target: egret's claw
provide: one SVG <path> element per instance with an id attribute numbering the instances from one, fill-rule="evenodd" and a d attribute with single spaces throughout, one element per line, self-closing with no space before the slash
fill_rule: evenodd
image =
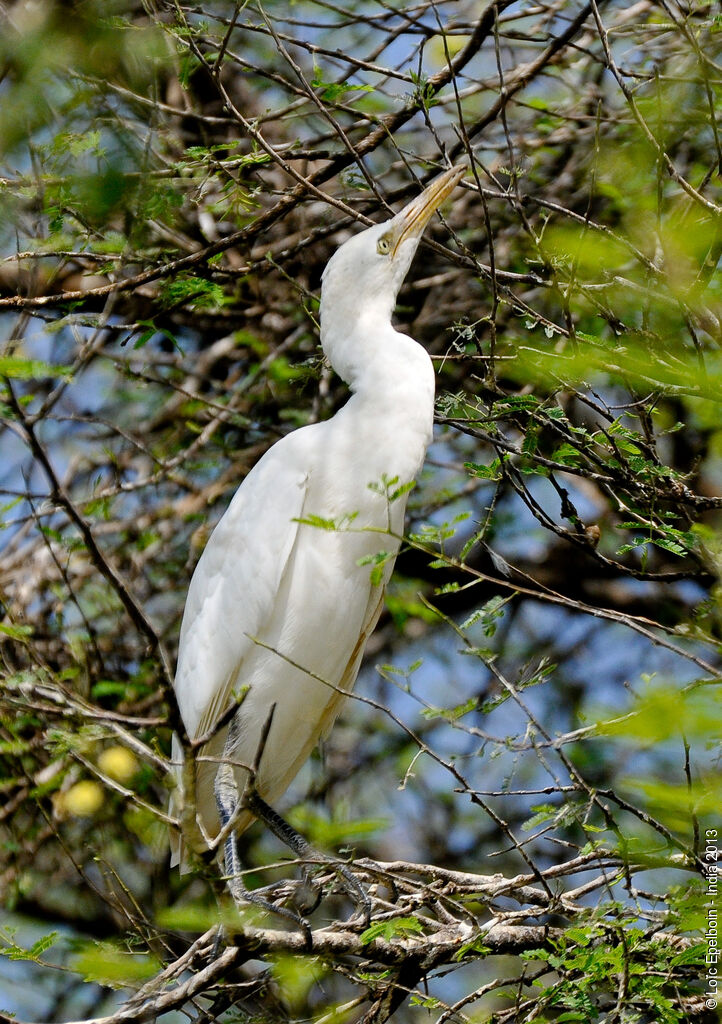
<path id="1" fill-rule="evenodd" d="M 295 903 L 301 913 L 310 914 L 317 908 L 321 901 L 322 895 L 322 887 L 314 881 L 307 869 L 303 870 L 303 879 L 299 884 L 295 894 Z"/>

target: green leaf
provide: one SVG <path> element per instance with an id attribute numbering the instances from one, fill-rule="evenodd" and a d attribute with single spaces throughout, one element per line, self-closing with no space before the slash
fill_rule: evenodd
<path id="1" fill-rule="evenodd" d="M 521 454 L 525 457 L 529 458 L 533 456 L 537 449 L 539 440 L 539 429 L 535 426 L 531 426 L 527 431 L 521 447 Z"/>
<path id="2" fill-rule="evenodd" d="M 464 462 L 464 468 L 468 470 L 471 475 L 481 479 L 487 479 L 493 481 L 497 481 L 501 479 L 501 461 L 496 459 L 488 465 L 471 462 Z"/>
<path id="3" fill-rule="evenodd" d="M 480 608 L 471 613 L 460 625 L 461 630 L 466 631 L 479 621 L 483 622 L 485 636 L 494 636 L 499 621 L 504 616 L 504 609 L 510 598 L 499 595 L 495 595 Z"/>
<path id="4" fill-rule="evenodd" d="M 675 541 L 671 540 L 667 537 L 656 537 L 653 542 L 656 546 L 661 548 L 681 557 L 686 557 L 689 553 L 687 549 L 683 547 Z"/>
<path id="5" fill-rule="evenodd" d="M 463 717 L 470 712 L 478 708 L 479 701 L 477 697 L 471 697 L 467 701 L 452 708 L 431 707 L 422 709 L 421 714 L 425 719 L 430 720 L 441 718 L 451 722 L 456 721 Z"/>
<path id="6" fill-rule="evenodd" d="M 18 626 L 14 625 L 0 623 L 0 633 L 22 643 L 27 644 L 33 633 L 33 627 L 29 625 Z"/>
<path id="7" fill-rule="evenodd" d="M 431 996 L 423 996 L 416 994 L 410 998 L 409 1003 L 410 1006 L 419 1006 L 429 1010 L 436 1009 L 444 1005 L 438 998 Z"/>
<path id="8" fill-rule="evenodd" d="M 330 820 L 324 815 L 315 813 L 308 805 L 299 805 L 288 816 L 288 821 L 315 845 L 321 848 L 339 848 L 345 845 L 369 840 L 385 832 L 389 826 L 389 820 L 382 818 L 372 818 L 349 820 Z"/>
<path id="9" fill-rule="evenodd" d="M 68 366 L 54 366 L 46 362 L 14 356 L 0 356 L 0 375 L 11 379 L 24 380 L 58 377 L 69 379 L 72 375 L 72 369 Z"/>
<path id="10" fill-rule="evenodd" d="M 55 944 L 59 933 L 56 931 L 42 937 L 35 942 L 29 951 L 30 958 L 36 960 L 45 952 Z"/>
<path id="11" fill-rule="evenodd" d="M 353 521 L 357 516 L 358 512 L 354 512 L 339 517 L 335 519 L 331 519 L 311 514 L 292 520 L 301 524 L 328 531 L 338 531 L 348 529 Z"/>
<path id="12" fill-rule="evenodd" d="M 0 506 L 0 518 L 4 518 L 5 514 L 15 508 L 22 502 L 23 498 L 19 496 Z M 10 524 L 0 521 L 0 529 L 7 529 Z"/>
<path id="13" fill-rule="evenodd" d="M 423 659 L 418 659 L 405 668 L 386 663 L 377 666 L 377 670 L 382 676 L 389 677 L 394 676 L 407 679 L 416 671 L 420 668 L 423 663 Z"/>
<path id="14" fill-rule="evenodd" d="M 197 933 L 203 933 L 218 923 L 219 915 L 218 906 L 195 902 L 191 903 L 181 903 L 168 907 L 161 907 L 157 914 L 157 924 L 163 928 L 176 931 L 185 931 Z"/>
<path id="15" fill-rule="evenodd" d="M 5 943 L 0 949 L 0 955 L 6 956 L 9 960 L 40 962 L 42 955 L 56 943 L 59 934 L 56 930 L 38 939 L 28 950 L 11 941 L 7 941 L 6 933 L 0 934 L 0 941 Z"/>
<path id="16" fill-rule="evenodd" d="M 160 292 L 161 303 L 167 308 L 180 305 L 189 305 L 192 309 L 219 307 L 223 306 L 225 302 L 225 292 L 220 284 L 200 277 L 180 275 L 174 279 L 163 283 Z"/>
<path id="17" fill-rule="evenodd" d="M 307 1002 L 311 989 L 321 978 L 326 968 L 314 957 L 284 954 L 271 957 L 270 973 L 276 985 L 282 994 L 284 1002 L 293 1009 L 292 1017 L 295 1019 Z"/>
<path id="18" fill-rule="evenodd" d="M 500 410 L 508 411 L 527 410 L 535 410 L 540 404 L 540 400 L 533 395 L 514 395 L 508 396 L 495 402 L 493 407 L 495 411 Z"/>
<path id="19" fill-rule="evenodd" d="M 109 680 L 101 680 L 92 686 L 91 693 L 93 699 L 100 699 L 111 696 L 126 697 L 128 694 L 129 683 L 125 682 Z"/>
<path id="20" fill-rule="evenodd" d="M 400 497 L 410 492 L 416 486 L 415 481 L 410 481 L 391 490 L 388 496 L 390 501 L 395 501 Z"/>
<path id="21" fill-rule="evenodd" d="M 314 61 L 314 75 L 310 83 L 312 88 L 319 90 L 323 100 L 329 103 L 333 103 L 348 92 L 373 92 L 373 87 L 370 85 L 357 85 L 345 83 L 336 83 L 324 81 L 321 68 Z"/>
<path id="22" fill-rule="evenodd" d="M 484 956 L 490 953 L 491 949 L 483 943 L 483 939 L 480 937 L 462 945 L 455 953 L 453 959 L 458 962 L 468 955 L 472 953 L 476 954 L 480 956 Z"/>
<path id="23" fill-rule="evenodd" d="M 184 51 L 181 60 L 178 75 L 180 85 L 185 91 L 189 88 L 191 79 L 193 74 L 201 65 L 200 60 L 193 54 L 188 51 Z"/>
<path id="24" fill-rule="evenodd" d="M 577 448 L 566 442 L 555 449 L 552 455 L 553 460 L 563 465 L 572 466 L 578 466 L 583 464 L 583 458 Z"/>
<path id="25" fill-rule="evenodd" d="M 376 923 L 372 925 L 361 934 L 360 939 L 362 944 L 368 944 L 378 938 L 390 941 L 397 936 L 403 936 L 413 933 L 419 933 L 423 932 L 423 926 L 416 918 L 408 917 L 402 917 Z"/>
<path id="26" fill-rule="evenodd" d="M 137 326 L 145 328 L 134 342 L 133 347 L 135 351 L 144 347 L 155 335 L 160 334 L 168 339 L 177 351 L 181 351 L 180 347 L 173 333 L 166 328 L 156 326 L 152 320 L 138 321 Z"/>
<path id="27" fill-rule="evenodd" d="M 110 942 L 93 942 L 85 945 L 81 952 L 71 958 L 72 969 L 83 977 L 85 981 L 94 982 L 114 988 L 122 988 L 135 983 L 143 981 L 153 976 L 161 969 L 162 965 L 155 956 L 149 953 L 141 953 L 131 952 Z"/>

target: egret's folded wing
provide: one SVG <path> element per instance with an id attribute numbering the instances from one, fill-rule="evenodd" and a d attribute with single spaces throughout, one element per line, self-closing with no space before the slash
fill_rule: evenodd
<path id="1" fill-rule="evenodd" d="M 270 616 L 297 535 L 306 495 L 308 478 L 306 461 L 298 457 L 298 431 L 290 445 L 291 437 L 277 443 L 250 472 L 212 534 L 193 575 L 188 594 L 181 631 L 175 690 L 181 714 L 191 739 L 206 734 L 231 703 L 234 689 L 243 683 L 242 662 Z"/>

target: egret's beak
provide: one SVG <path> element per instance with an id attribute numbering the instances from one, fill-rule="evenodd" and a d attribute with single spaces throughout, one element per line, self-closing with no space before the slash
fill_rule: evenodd
<path id="1" fill-rule="evenodd" d="M 394 217 L 394 234 L 391 255 L 393 259 L 402 241 L 408 239 L 419 239 L 423 231 L 433 214 L 454 188 L 465 172 L 465 167 L 457 166 L 445 171 L 438 177 L 419 195 Z"/>

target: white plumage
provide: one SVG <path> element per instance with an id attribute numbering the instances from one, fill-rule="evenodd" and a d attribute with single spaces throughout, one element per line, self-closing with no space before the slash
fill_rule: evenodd
<path id="1" fill-rule="evenodd" d="M 175 690 L 181 715 L 190 738 L 206 735 L 244 688 L 249 688 L 237 714 L 236 742 L 232 750 L 226 749 L 227 727 L 218 730 L 200 753 L 212 759 L 197 763 L 195 801 L 199 820 L 209 837 L 220 829 L 214 786 L 219 761 L 230 757 L 240 794 L 247 776 L 241 765 L 252 765 L 271 706 L 276 706 L 256 780 L 258 794 L 271 804 L 284 792 L 320 738 L 328 732 L 341 706 L 343 693 L 353 688 L 367 639 L 376 623 L 403 528 L 406 494 L 390 502 L 383 481 L 411 482 L 420 470 L 433 430 L 434 376 L 431 361 L 419 344 L 392 328 L 391 313 L 426 222 L 462 176 L 461 167 L 447 171 L 393 219 L 354 236 L 339 248 L 324 270 L 321 299 L 321 342 L 330 363 L 353 391 L 346 405 L 330 420 L 301 428 L 275 444 L 248 474 L 210 538 L 192 578 L 182 624 Z M 381 582 L 372 582 L 370 567 L 359 562 L 380 552 L 388 552 Z M 315 517 L 338 524 L 337 530 L 311 525 Z M 247 827 L 253 817 L 247 810 L 238 819 L 238 832 Z M 175 840 L 173 864 L 181 858 L 180 844 Z M 174 742 L 175 760 L 181 760 L 180 743 Z M 177 789 L 173 809 L 177 812 L 182 795 Z"/>

